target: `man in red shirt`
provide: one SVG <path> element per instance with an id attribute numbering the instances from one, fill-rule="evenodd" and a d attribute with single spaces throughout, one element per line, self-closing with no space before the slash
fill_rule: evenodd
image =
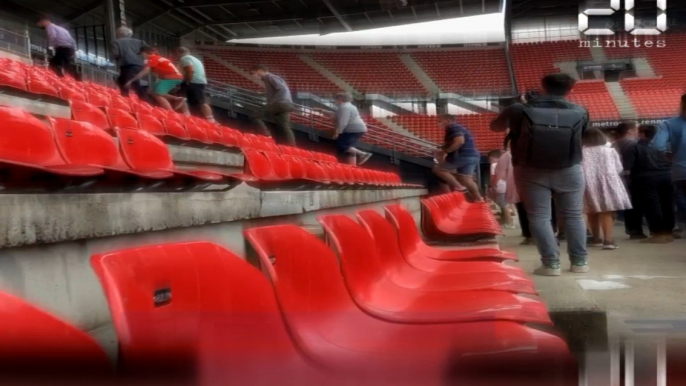
<path id="1" fill-rule="evenodd" d="M 169 93 L 183 82 L 183 76 L 171 61 L 160 56 L 154 48 L 150 47 L 143 47 L 140 53 L 146 61 L 145 68 L 132 79 L 125 84 L 127 88 L 134 82 L 148 75 L 151 71 L 158 77 L 152 88 L 152 96 L 159 105 L 164 108 L 170 110 L 177 110 L 182 113 L 188 115 L 189 111 L 184 98 L 170 95 Z"/>

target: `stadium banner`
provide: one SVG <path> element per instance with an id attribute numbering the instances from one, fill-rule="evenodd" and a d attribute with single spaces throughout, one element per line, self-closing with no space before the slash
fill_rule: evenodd
<path id="1" fill-rule="evenodd" d="M 602 121 L 590 121 L 590 127 L 601 129 L 609 129 L 614 128 L 624 121 L 621 120 L 606 120 Z M 671 119 L 671 117 L 666 118 L 651 118 L 639 119 L 633 120 L 640 125 L 653 125 L 657 126 L 661 124 L 665 120 Z"/>
<path id="2" fill-rule="evenodd" d="M 484 43 L 450 44 L 446 44 L 442 45 L 438 44 L 432 45 L 406 45 L 384 46 L 334 46 L 300 45 L 280 45 L 258 44 L 248 44 L 225 42 L 210 42 L 209 44 L 205 43 L 204 45 L 231 47 L 264 48 L 308 49 L 333 50 L 380 50 L 391 49 L 395 50 L 400 49 L 429 49 L 452 48 L 466 48 L 493 47 L 502 46 L 504 42 Z"/>

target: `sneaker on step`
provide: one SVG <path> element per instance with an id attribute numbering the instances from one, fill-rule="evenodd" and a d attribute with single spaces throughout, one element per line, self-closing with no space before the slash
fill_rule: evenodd
<path id="1" fill-rule="evenodd" d="M 588 247 L 599 248 L 604 246 L 604 244 L 602 240 L 592 240 L 587 243 L 587 245 Z"/>
<path id="2" fill-rule="evenodd" d="M 602 247 L 603 250 L 615 250 L 619 249 L 619 246 L 617 244 L 613 243 L 608 243 L 610 244 L 603 244 Z"/>
<path id="3" fill-rule="evenodd" d="M 572 263 L 570 270 L 573 273 L 587 273 L 591 270 L 587 262 L 580 262 L 578 263 Z"/>
<path id="4" fill-rule="evenodd" d="M 543 265 L 539 268 L 535 269 L 533 273 L 536 275 L 543 276 L 561 276 L 561 272 L 560 265 L 558 264 L 552 264 L 550 265 Z"/>
<path id="5" fill-rule="evenodd" d="M 505 224 L 504 226 L 503 224 L 503 228 L 508 230 L 512 230 L 516 229 L 516 226 L 514 225 L 509 225 Z"/>
<path id="6" fill-rule="evenodd" d="M 372 153 L 365 153 L 364 155 L 360 156 L 357 162 L 357 165 L 360 166 L 367 162 L 372 156 Z"/>

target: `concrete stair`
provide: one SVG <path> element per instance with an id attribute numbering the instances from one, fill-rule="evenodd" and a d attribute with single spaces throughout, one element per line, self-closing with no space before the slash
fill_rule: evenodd
<path id="1" fill-rule="evenodd" d="M 647 58 L 633 58 L 632 62 L 636 72 L 637 77 L 642 78 L 656 78 L 657 76 L 654 71 Z"/>
<path id="2" fill-rule="evenodd" d="M 607 61 L 607 57 L 604 51 L 604 47 L 598 47 L 592 46 L 590 49 L 592 57 L 594 62 L 599 63 L 603 63 Z"/>
<path id="3" fill-rule="evenodd" d="M 249 80 L 262 87 L 264 87 L 264 83 L 262 81 L 258 80 L 253 77 L 247 72 L 240 68 L 232 64 L 212 53 L 203 50 L 202 55 L 208 57 L 212 59 L 216 62 L 221 64 L 228 69 L 232 70 L 232 71 L 237 73 Z"/>
<path id="4" fill-rule="evenodd" d="M 399 56 L 401 60 L 405 65 L 415 76 L 427 90 L 433 94 L 439 94 L 442 92 L 440 88 L 431 78 L 412 57 L 408 54 L 403 54 Z"/>
<path id="5" fill-rule="evenodd" d="M 417 136 L 417 135 L 410 131 L 406 129 L 402 126 L 394 122 L 390 119 L 386 118 L 374 118 L 376 119 L 384 124 L 384 125 L 405 136 L 408 136 L 416 139 L 423 140 L 423 139 Z"/>
<path id="6" fill-rule="evenodd" d="M 346 92 L 350 92 L 357 96 L 363 95 L 360 92 L 341 78 L 309 56 L 307 55 L 299 55 L 299 58 L 339 87 Z"/>
<path id="7" fill-rule="evenodd" d="M 637 119 L 637 114 L 630 100 L 624 91 L 619 82 L 606 82 L 605 84 L 608 90 L 608 91 L 615 103 L 622 119 Z"/>

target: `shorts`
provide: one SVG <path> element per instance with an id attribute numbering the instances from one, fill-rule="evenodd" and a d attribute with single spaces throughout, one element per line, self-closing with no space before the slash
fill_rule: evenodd
<path id="1" fill-rule="evenodd" d="M 176 79 L 160 79 L 153 85 L 153 92 L 158 95 L 165 95 L 169 93 L 173 89 L 182 83 L 182 80 Z"/>
<path id="2" fill-rule="evenodd" d="M 187 100 L 189 106 L 194 107 L 200 106 L 206 104 L 205 93 L 205 84 L 194 83 L 190 83 L 184 87 L 185 93 Z"/>
<path id="3" fill-rule="evenodd" d="M 366 133 L 341 133 L 336 141 L 336 148 L 339 155 L 343 155 L 347 153 L 351 147 L 354 147 L 357 143 L 364 135 Z"/>
<path id="4" fill-rule="evenodd" d="M 451 172 L 456 171 L 458 175 L 469 176 L 469 177 L 473 176 L 481 159 L 477 157 L 464 157 L 456 159 L 454 162 L 446 162 L 440 165 L 440 168 Z"/>
<path id="5" fill-rule="evenodd" d="M 495 202 L 498 206 L 499 207 L 503 209 L 507 207 L 509 205 L 508 204 L 505 199 L 506 195 L 505 193 L 496 193 L 495 198 Z"/>

